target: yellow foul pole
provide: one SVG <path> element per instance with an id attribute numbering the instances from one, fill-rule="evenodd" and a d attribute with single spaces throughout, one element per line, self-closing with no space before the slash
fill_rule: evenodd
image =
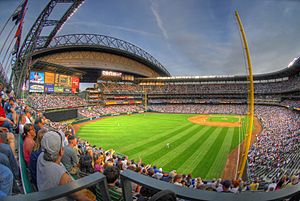
<path id="1" fill-rule="evenodd" d="M 248 67 L 247 65 L 249 75 L 248 80 L 249 84 L 248 99 L 248 115 L 249 119 L 248 120 L 246 137 L 245 142 L 245 148 L 242 157 L 241 163 L 239 167 L 238 175 L 241 179 L 242 178 L 245 168 L 247 161 L 248 154 L 251 143 L 251 138 L 253 129 L 254 113 L 254 86 L 253 81 L 252 66 L 250 56 L 250 54 L 246 38 L 246 36 L 240 17 L 238 11 L 235 11 L 235 14 L 240 30 L 243 41 L 243 46 L 245 50 L 247 61 Z"/>

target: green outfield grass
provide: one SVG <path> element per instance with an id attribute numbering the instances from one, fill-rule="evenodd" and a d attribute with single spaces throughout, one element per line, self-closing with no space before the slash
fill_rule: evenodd
<path id="1" fill-rule="evenodd" d="M 197 115 L 193 114 L 172 114 L 146 113 L 134 115 L 111 117 L 87 124 L 81 127 L 78 134 L 82 139 L 88 140 L 90 144 L 101 146 L 106 149 L 112 148 L 121 153 L 128 155 L 130 159 L 138 160 L 140 158 L 146 163 L 154 164 L 166 171 L 170 171 L 174 169 L 181 173 L 191 173 L 195 176 L 200 176 L 207 179 L 220 177 L 222 173 L 229 153 L 240 143 L 244 136 L 239 136 L 239 128 L 217 127 L 213 127 L 200 125 L 189 122 L 188 118 Z M 230 115 L 210 115 L 209 121 L 228 122 L 235 122 L 239 120 L 236 116 Z M 171 144 L 167 149 L 167 143 Z"/>

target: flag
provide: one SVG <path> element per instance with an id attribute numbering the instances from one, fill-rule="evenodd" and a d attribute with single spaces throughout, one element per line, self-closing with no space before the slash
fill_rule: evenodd
<path id="1" fill-rule="evenodd" d="M 21 20 L 18 26 L 17 30 L 15 34 L 15 38 L 19 37 L 20 36 L 22 32 L 23 22 L 23 18 L 21 18 Z"/>
<path id="2" fill-rule="evenodd" d="M 17 38 L 16 42 L 14 46 L 14 48 L 12 52 L 12 55 L 14 55 L 18 53 L 20 45 L 21 36 L 20 34 Z"/>
<path id="3" fill-rule="evenodd" d="M 15 38 L 17 38 L 16 41 L 13 52 L 12 53 L 13 55 L 18 53 L 21 41 L 21 36 L 23 24 L 24 17 L 26 12 L 26 7 L 28 0 L 26 0 L 18 7 L 21 7 L 21 9 L 17 9 L 19 8 L 16 9 L 21 11 L 18 13 L 18 17 L 16 19 L 16 24 L 19 23 L 17 30 L 15 34 Z M 13 18 L 14 20 L 14 17 Z"/>
<path id="4" fill-rule="evenodd" d="M 12 17 L 12 21 L 15 21 L 16 26 L 21 20 L 23 16 L 28 0 L 26 0 L 22 3 L 21 3 L 15 11 Z"/>

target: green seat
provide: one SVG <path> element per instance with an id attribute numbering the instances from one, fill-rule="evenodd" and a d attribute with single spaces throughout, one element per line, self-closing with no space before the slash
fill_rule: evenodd
<path id="1" fill-rule="evenodd" d="M 26 164 L 23 153 L 23 140 L 22 135 L 19 135 L 19 161 L 21 176 L 22 184 L 25 195 L 26 194 L 33 192 L 35 192 L 28 176 L 28 173 Z"/>

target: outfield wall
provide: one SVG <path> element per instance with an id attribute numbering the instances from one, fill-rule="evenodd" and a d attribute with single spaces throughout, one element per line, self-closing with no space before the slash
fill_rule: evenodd
<path id="1" fill-rule="evenodd" d="M 97 116 L 89 118 L 81 118 L 76 120 L 72 122 L 72 125 L 77 124 L 83 123 L 86 122 L 97 119 L 100 119 L 105 117 L 116 116 L 125 115 L 136 114 L 143 113 L 146 111 L 141 111 L 137 112 L 134 112 L 120 113 L 106 114 L 108 115 Z"/>
<path id="2" fill-rule="evenodd" d="M 62 110 L 52 111 L 48 111 L 44 113 L 44 116 L 52 121 L 56 122 L 61 121 L 69 120 L 72 119 L 76 119 L 78 116 L 77 109 L 70 109 L 66 110 Z"/>

